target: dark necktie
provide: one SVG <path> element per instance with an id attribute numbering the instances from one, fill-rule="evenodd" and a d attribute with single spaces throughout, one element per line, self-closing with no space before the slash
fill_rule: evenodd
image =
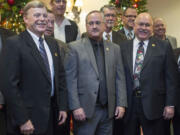
<path id="1" fill-rule="evenodd" d="M 106 39 L 107 41 L 111 41 L 110 38 L 110 34 L 108 32 L 106 35 Z"/>
<path id="2" fill-rule="evenodd" d="M 44 47 L 43 39 L 41 36 L 39 39 L 39 51 L 43 59 L 45 66 L 46 67 L 49 79 L 51 80 L 51 75 L 50 70 L 49 63 L 46 51 Z"/>
<path id="3" fill-rule="evenodd" d="M 132 38 L 132 32 L 129 32 L 127 35 L 128 40 L 131 40 Z"/>
<path id="4" fill-rule="evenodd" d="M 144 59 L 144 46 L 143 48 L 144 43 L 142 40 L 139 44 L 139 46 L 137 52 L 135 61 L 134 74 L 134 88 L 139 88 L 140 87 L 139 78 L 140 80 L 140 75 Z"/>
<path id="5" fill-rule="evenodd" d="M 99 74 L 99 78 L 100 82 L 99 87 L 99 100 L 100 104 L 105 105 L 106 105 L 107 101 L 107 92 L 106 83 L 105 68 L 105 64 L 103 56 L 103 45 L 101 44 L 97 44 L 96 56 L 96 60 Z"/>

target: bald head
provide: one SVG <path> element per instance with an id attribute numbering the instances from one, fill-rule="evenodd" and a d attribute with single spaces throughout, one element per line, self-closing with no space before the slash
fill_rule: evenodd
<path id="1" fill-rule="evenodd" d="M 165 37 L 166 30 L 166 26 L 165 21 L 161 18 L 155 18 L 153 21 L 153 28 L 154 36 L 156 36 L 156 37 L 161 39 L 164 40 L 166 36 Z"/>
<path id="2" fill-rule="evenodd" d="M 151 35 L 152 37 L 153 27 L 152 29 L 153 25 L 153 21 L 151 15 L 148 13 L 143 13 L 139 14 L 135 20 L 135 24 L 134 28 L 135 36 L 141 41 L 148 40 Z"/>

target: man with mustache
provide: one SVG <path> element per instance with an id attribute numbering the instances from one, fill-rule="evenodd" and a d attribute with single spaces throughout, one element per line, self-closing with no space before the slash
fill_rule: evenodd
<path id="1" fill-rule="evenodd" d="M 124 119 L 124 135 L 138 135 L 140 127 L 141 125 L 144 135 L 165 135 L 165 126 L 164 119 L 171 119 L 174 115 L 174 111 L 176 107 L 176 93 L 178 89 L 178 73 L 177 66 L 176 62 L 174 58 L 172 49 L 169 43 L 163 41 L 156 38 L 152 37 L 153 28 L 153 24 L 152 17 L 147 13 L 140 13 L 135 20 L 135 24 L 134 28 L 135 38 L 126 42 L 121 46 L 127 85 L 128 107 Z"/>
<path id="2" fill-rule="evenodd" d="M 99 10 L 104 14 L 105 22 L 105 30 L 103 34 L 103 39 L 106 40 L 110 41 L 119 45 L 120 45 L 120 43 L 124 40 L 126 40 L 126 37 L 124 35 L 113 30 L 113 28 L 116 22 L 117 18 L 117 13 L 116 8 L 112 5 L 105 5 Z"/>
<path id="3" fill-rule="evenodd" d="M 128 41 L 129 40 L 130 40 L 134 38 L 134 30 L 133 32 L 134 22 L 137 15 L 137 11 L 136 9 L 132 7 L 129 7 L 125 9 L 122 16 L 123 27 L 119 32 L 125 35 Z"/>
<path id="4" fill-rule="evenodd" d="M 86 17 L 86 27 L 87 33 L 85 37 L 75 42 L 70 43 L 70 49 L 65 63 L 66 75 L 68 90 L 68 100 L 69 106 L 72 111 L 74 119 L 74 131 L 75 135 L 112 135 L 113 118 L 119 119 L 123 117 L 125 111 L 125 107 L 127 107 L 126 90 L 125 79 L 123 65 L 121 57 L 120 47 L 114 43 L 104 40 L 103 39 L 104 25 L 104 21 L 103 14 L 99 11 L 94 10 L 89 13 Z"/>
<path id="5" fill-rule="evenodd" d="M 46 7 L 43 2 L 35 0 L 30 2 L 24 7 L 23 12 L 23 18 L 26 26 L 26 30 L 18 35 L 10 38 L 6 42 L 1 54 L 0 61 L 0 89 L 1 89 L 5 99 L 7 108 L 6 112 L 7 120 L 7 131 L 9 135 L 17 135 L 21 134 L 28 135 L 32 134 L 35 135 L 54 135 L 54 123 L 58 122 L 59 126 L 65 122 L 67 116 L 66 112 L 67 108 L 67 94 L 66 87 L 65 74 L 63 66 L 61 60 L 58 46 L 56 41 L 52 38 L 44 36 L 45 31 L 47 26 L 47 12 Z M 58 109 L 58 118 L 56 119 L 54 118 L 55 114 L 55 109 Z"/>
<path id="6" fill-rule="evenodd" d="M 155 18 L 153 21 L 153 29 L 154 35 L 157 39 L 158 38 L 162 40 L 165 40 L 170 43 L 173 49 L 176 49 L 177 47 L 177 41 L 175 37 L 168 35 L 166 35 L 166 25 L 163 19 L 161 18 Z"/>

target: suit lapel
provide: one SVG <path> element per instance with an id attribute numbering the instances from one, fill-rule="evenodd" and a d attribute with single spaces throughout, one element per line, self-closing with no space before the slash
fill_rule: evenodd
<path id="1" fill-rule="evenodd" d="M 133 74 L 133 40 L 130 40 L 126 47 L 127 47 L 128 50 L 126 51 L 130 53 L 125 55 L 128 57 L 127 58 L 128 65 L 132 76 Z"/>
<path id="2" fill-rule="evenodd" d="M 150 59 L 153 52 L 153 49 L 156 47 L 154 46 L 155 44 L 153 43 L 153 40 L 151 40 L 151 37 L 149 41 L 145 56 L 144 58 L 143 66 L 142 67 L 141 73 L 147 64 L 148 64 L 149 60 Z M 154 45 L 153 45 L 154 44 Z"/>
<path id="3" fill-rule="evenodd" d="M 48 75 L 48 73 L 43 60 L 37 47 L 35 43 L 30 34 L 26 31 L 20 34 L 21 39 L 22 38 L 25 43 L 26 44 L 31 47 L 32 51 L 31 49 L 31 53 L 34 58 L 39 65 L 43 72 L 46 77 L 49 81 L 51 84 L 51 81 Z"/>
<path id="4" fill-rule="evenodd" d="M 90 58 L 90 60 L 98 76 L 99 76 L 97 65 L 94 53 L 92 46 L 88 38 L 84 38 L 84 43 L 86 51 L 87 51 Z"/>
<path id="5" fill-rule="evenodd" d="M 112 47 L 109 43 L 110 42 L 104 41 L 103 40 L 104 48 L 104 54 L 105 58 L 104 58 L 105 60 L 105 64 L 106 76 L 108 79 L 108 69 L 109 71 L 108 65 L 110 62 L 110 56 L 111 58 L 110 54 L 113 54 L 112 50 L 113 52 Z"/>

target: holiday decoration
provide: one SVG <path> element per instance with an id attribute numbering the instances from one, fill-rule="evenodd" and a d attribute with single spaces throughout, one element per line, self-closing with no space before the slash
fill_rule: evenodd
<path id="1" fill-rule="evenodd" d="M 122 28 L 123 26 L 121 19 L 122 13 L 125 9 L 129 7 L 133 7 L 136 8 L 138 13 L 145 12 L 148 10 L 146 8 L 147 0 L 110 0 L 109 3 L 115 6 L 116 8 L 117 6 L 118 11 L 118 15 L 116 27 L 115 25 L 114 30 L 118 30 Z"/>
<path id="2" fill-rule="evenodd" d="M 0 7 L 1 21 L 0 25 L 5 28 L 10 29 L 15 32 L 18 33 L 23 32 L 25 28 L 23 20 L 23 9 L 22 11 L 23 7 L 27 4 L 26 3 L 30 1 L 31 0 L 0 0 Z"/>

